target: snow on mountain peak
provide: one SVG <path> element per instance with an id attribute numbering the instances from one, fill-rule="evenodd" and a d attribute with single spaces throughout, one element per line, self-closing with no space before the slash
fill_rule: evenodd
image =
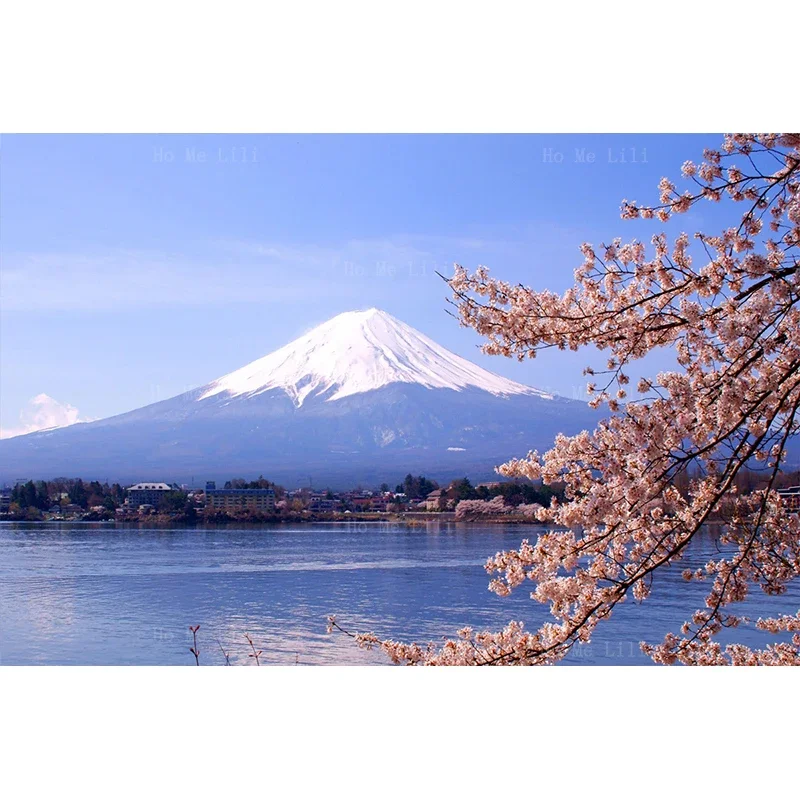
<path id="1" fill-rule="evenodd" d="M 527 394 L 552 400 L 552 395 L 507 379 L 486 370 L 447 350 L 419 332 L 382 310 L 372 308 L 365 311 L 353 311 L 339 314 L 283 347 L 209 384 L 199 396 L 199 400 L 222 394 L 230 397 L 253 396 L 274 389 L 284 389 L 298 408 L 309 397 L 325 393 L 327 401 L 374 390 L 393 383 L 410 383 L 432 388 L 462 389 L 473 387 L 498 395 Z"/>

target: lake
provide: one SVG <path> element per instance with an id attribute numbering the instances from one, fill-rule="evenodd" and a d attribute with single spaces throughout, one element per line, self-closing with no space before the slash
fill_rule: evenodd
<path id="1" fill-rule="evenodd" d="M 200 665 L 225 664 L 220 643 L 234 664 L 253 664 L 245 634 L 262 650 L 261 664 L 387 664 L 381 652 L 359 650 L 346 636 L 326 633 L 326 617 L 333 612 L 343 626 L 400 640 L 437 641 L 464 626 L 495 630 L 515 618 L 534 628 L 547 618 L 547 608 L 529 599 L 530 583 L 504 599 L 486 590 L 490 578 L 482 567 L 488 555 L 518 546 L 523 538 L 535 539 L 540 526 L 433 523 L 416 525 L 348 522 L 324 524 L 149 528 L 97 523 L 0 523 L 0 665 L 192 665 L 190 625 L 199 625 Z M 639 649 L 639 641 L 659 642 L 667 630 L 676 630 L 701 603 L 707 586 L 686 583 L 679 575 L 683 567 L 700 565 L 717 552 L 714 536 L 706 534 L 694 543 L 685 560 L 657 578 L 653 594 L 643 605 L 626 601 L 598 631 L 591 644 L 574 651 L 564 664 L 651 664 Z M 745 612 L 753 617 L 796 612 L 800 604 L 800 585 L 781 597 L 768 597 L 758 591 L 744 603 Z M 752 646 L 764 646 L 771 638 L 748 624 L 723 641 L 738 640 Z"/>

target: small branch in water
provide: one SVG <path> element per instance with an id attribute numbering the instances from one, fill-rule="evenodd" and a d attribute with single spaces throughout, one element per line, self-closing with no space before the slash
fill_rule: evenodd
<path id="1" fill-rule="evenodd" d="M 225 659 L 225 665 L 230 667 L 231 663 L 230 665 L 229 653 L 225 651 L 219 639 L 216 639 L 217 643 L 219 647 L 222 652 Z"/>
<path id="2" fill-rule="evenodd" d="M 245 637 L 250 645 L 253 652 L 248 656 L 254 658 L 257 666 L 260 666 L 259 656 L 262 654 L 262 650 L 256 650 L 253 642 L 249 634 L 245 633 Z"/>
<path id="3" fill-rule="evenodd" d="M 199 650 L 197 640 L 197 632 L 200 628 L 200 624 L 195 626 L 189 626 L 189 630 L 193 633 L 193 646 L 188 649 L 194 655 L 197 667 L 199 664 Z"/>

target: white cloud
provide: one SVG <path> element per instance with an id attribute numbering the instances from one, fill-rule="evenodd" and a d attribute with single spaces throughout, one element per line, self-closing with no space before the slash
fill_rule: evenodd
<path id="1" fill-rule="evenodd" d="M 31 399 L 19 414 L 19 428 L 0 429 L 0 438 L 9 438 L 46 429 L 65 427 L 80 422 L 86 422 L 92 420 L 80 418 L 79 410 L 68 403 L 62 403 L 46 394 L 42 393 Z"/>

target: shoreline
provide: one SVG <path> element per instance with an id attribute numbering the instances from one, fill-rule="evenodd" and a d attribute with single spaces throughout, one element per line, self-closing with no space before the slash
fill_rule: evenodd
<path id="1" fill-rule="evenodd" d="M 163 515 L 152 515 L 146 518 L 121 520 L 117 519 L 42 519 L 36 520 L 6 517 L 0 518 L 0 523 L 22 523 L 28 525 L 76 524 L 99 524 L 122 528 L 147 527 L 188 527 L 245 525 L 274 526 L 290 524 L 310 524 L 331 523 L 336 524 L 357 523 L 404 524 L 409 526 L 426 525 L 432 522 L 446 522 L 450 524 L 531 525 L 542 525 L 537 520 L 513 515 L 479 517 L 457 520 L 454 511 L 433 512 L 383 513 L 379 512 L 342 514 L 310 514 L 284 517 L 240 518 L 216 515 L 207 519 L 201 516 L 193 520 Z"/>

